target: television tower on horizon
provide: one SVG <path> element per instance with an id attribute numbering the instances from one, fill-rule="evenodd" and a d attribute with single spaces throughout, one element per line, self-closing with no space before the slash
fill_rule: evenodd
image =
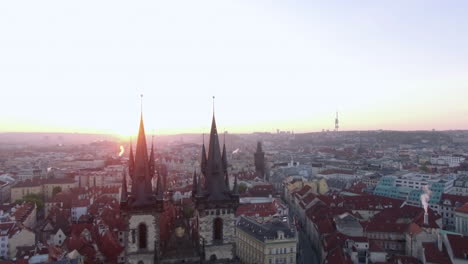
<path id="1" fill-rule="evenodd" d="M 339 127 L 338 110 L 336 113 L 335 124 L 335 131 L 338 131 Z"/>

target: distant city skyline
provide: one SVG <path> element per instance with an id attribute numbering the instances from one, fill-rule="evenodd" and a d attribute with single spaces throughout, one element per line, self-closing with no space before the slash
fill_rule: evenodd
<path id="1" fill-rule="evenodd" d="M 267 1 L 208 1 L 156 2 L 82 1 L 78 3 L 52 1 L 0 2 L 0 67 L 0 132 L 72 132 L 135 135 L 140 113 L 140 94 L 144 94 L 144 118 L 148 134 L 208 133 L 212 113 L 211 97 L 216 95 L 216 112 L 219 132 L 226 131 L 233 133 L 292 131 L 299 133 L 334 129 L 335 113 L 339 111 L 339 130 L 432 130 L 468 129 L 468 20 L 466 16 L 468 1 L 404 1 L 387 2 L 301 1 L 294 3 L 271 3 Z"/>

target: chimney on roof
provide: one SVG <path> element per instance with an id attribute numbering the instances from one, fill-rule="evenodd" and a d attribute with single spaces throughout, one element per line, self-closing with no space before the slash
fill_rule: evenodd
<path id="1" fill-rule="evenodd" d="M 428 214 L 426 211 L 424 214 L 424 225 L 427 226 L 429 225 L 428 220 Z"/>

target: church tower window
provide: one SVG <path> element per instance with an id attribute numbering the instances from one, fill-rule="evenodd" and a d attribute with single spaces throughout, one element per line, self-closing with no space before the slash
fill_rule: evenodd
<path id="1" fill-rule="evenodd" d="M 216 218 L 213 223 L 213 240 L 218 241 L 222 241 L 223 237 L 223 220 L 220 218 Z"/>
<path id="2" fill-rule="evenodd" d="M 139 249 L 146 249 L 147 247 L 147 229 L 146 225 L 142 223 L 138 226 L 139 244 Z"/>

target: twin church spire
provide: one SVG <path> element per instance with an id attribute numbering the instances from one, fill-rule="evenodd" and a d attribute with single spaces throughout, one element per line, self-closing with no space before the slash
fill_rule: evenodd
<path id="1" fill-rule="evenodd" d="M 153 178 L 155 177 L 156 166 L 155 161 L 154 147 L 152 143 L 150 155 L 148 158 L 148 152 L 145 131 L 143 117 L 142 113 L 141 115 L 135 154 L 134 156 L 132 143 L 130 141 L 130 149 L 128 165 L 128 171 L 131 181 L 131 190 L 129 194 L 127 191 L 127 187 L 125 174 L 122 183 L 121 202 L 131 207 L 142 207 L 154 205 L 155 202 L 163 199 L 163 186 L 161 186 L 163 181 L 162 177 L 158 177 L 157 189 L 156 193 L 153 192 L 151 183 Z"/>
<path id="2" fill-rule="evenodd" d="M 134 155 L 132 145 L 130 142 L 130 148 L 128 166 L 128 170 L 131 181 L 131 191 L 127 192 L 126 176 L 122 182 L 121 203 L 131 207 L 152 206 L 155 202 L 163 200 L 164 187 L 162 176 L 156 169 L 154 147 L 152 143 L 149 158 L 143 119 L 143 114 L 141 114 L 139 129 L 137 140 L 136 149 Z M 231 190 L 229 185 L 228 168 L 226 146 L 224 141 L 222 151 L 220 145 L 214 112 L 213 113 L 207 153 L 204 142 L 202 146 L 201 165 L 201 171 L 202 177 L 194 172 L 193 179 L 193 195 L 204 200 L 213 201 L 233 200 L 231 199 L 238 197 L 237 177 L 234 181 L 233 189 Z M 158 177 L 157 181 L 156 192 L 152 191 L 151 182 L 154 177 Z"/>
<path id="3" fill-rule="evenodd" d="M 224 140 L 222 151 L 221 150 L 214 112 L 213 109 L 213 114 L 207 153 L 204 142 L 202 146 L 201 171 L 204 177 L 204 185 L 201 179 L 194 176 L 193 184 L 197 186 L 193 189 L 196 191 L 195 196 L 210 201 L 218 201 L 229 200 L 238 195 L 237 191 L 237 179 L 235 179 L 233 191 L 231 190 L 229 185 L 228 166 L 225 139 Z"/>

